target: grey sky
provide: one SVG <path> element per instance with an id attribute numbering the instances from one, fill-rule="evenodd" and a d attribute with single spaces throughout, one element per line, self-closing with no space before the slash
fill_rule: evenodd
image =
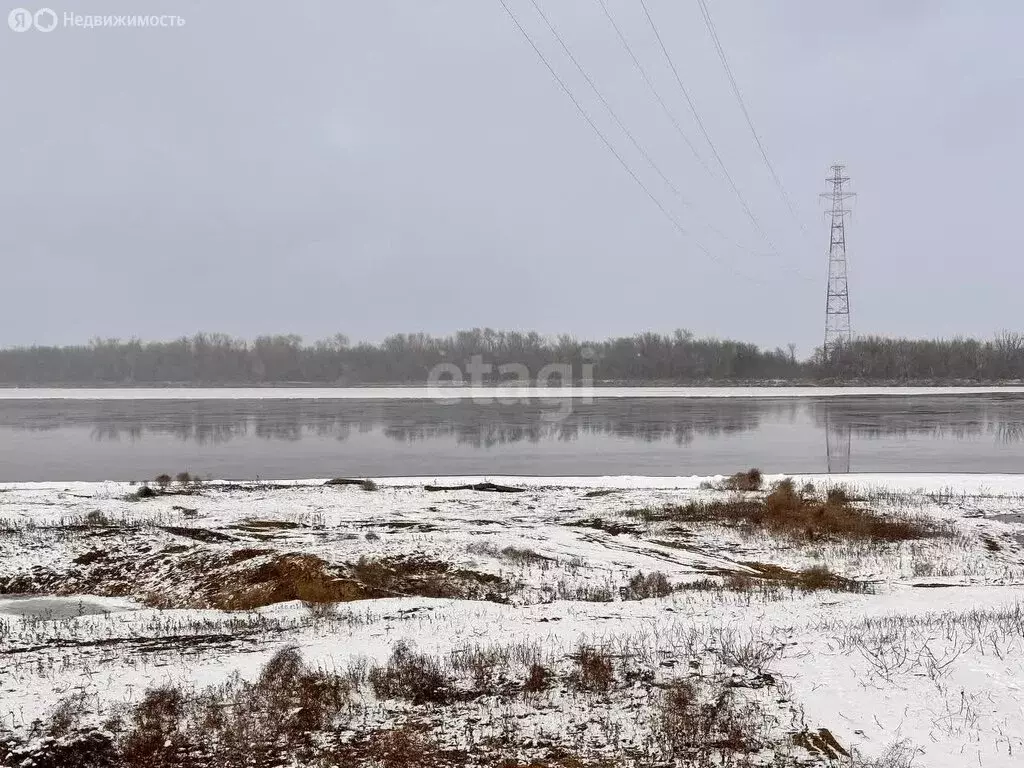
<path id="1" fill-rule="evenodd" d="M 654 102 L 594 0 L 538 0 L 620 115 L 693 206 L 683 208 L 613 125 L 526 0 L 507 0 L 615 146 L 693 235 L 678 234 L 584 123 L 495 0 L 337 0 L 333 2 L 89 2 L 50 4 L 58 14 L 177 13 L 187 24 L 173 29 L 57 29 L 48 34 L 0 29 L 0 217 L 0 345 L 79 342 L 94 336 L 164 338 L 210 329 L 244 336 L 293 331 L 311 339 L 342 332 L 361 340 L 414 329 L 439 333 L 480 325 L 596 336 L 681 327 L 775 346 L 795 341 L 804 353 L 821 341 L 827 231 L 819 199 L 830 162 L 845 161 L 859 196 L 849 232 L 851 303 L 858 332 L 917 335 L 990 334 L 1002 328 L 1023 328 L 1019 177 L 1024 173 L 1024 5 L 1016 0 L 863 2 L 708 0 L 721 38 L 764 144 L 800 214 L 805 235 L 779 198 L 737 107 L 694 0 L 647 1 L 724 161 L 780 253 L 770 254 L 721 178 L 635 0 L 606 1 L 714 176 L 699 166 Z M 745 247 L 739 250 L 707 229 L 708 221 Z"/>

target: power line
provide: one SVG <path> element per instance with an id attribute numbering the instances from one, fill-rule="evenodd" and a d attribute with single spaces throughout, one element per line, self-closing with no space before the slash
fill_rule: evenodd
<path id="1" fill-rule="evenodd" d="M 753 122 L 718 35 L 707 5 L 706 0 L 697 0 L 708 31 L 749 128 L 766 166 L 788 209 L 803 231 L 806 231 L 779 176 L 770 160 Z"/>
<path id="2" fill-rule="evenodd" d="M 671 181 L 624 123 L 616 111 L 602 93 L 583 65 L 579 61 L 550 19 L 540 6 L 536 0 L 530 0 L 533 6 L 547 27 L 568 57 L 586 81 L 613 120 L 627 137 L 638 152 L 680 201 L 684 205 L 692 209 L 693 205 L 685 197 L 676 185 Z M 748 250 L 742 246 L 712 224 L 701 217 L 705 226 L 711 231 L 734 246 L 743 250 Z"/>
<path id="3" fill-rule="evenodd" d="M 628 41 L 608 9 L 605 0 L 598 0 L 604 13 L 633 62 L 635 67 L 664 112 L 671 122 L 679 135 L 686 144 L 696 159 L 708 174 L 713 175 L 704 159 L 698 152 L 659 92 L 646 70 L 635 54 Z"/>
<path id="4" fill-rule="evenodd" d="M 650 13 L 645 0 L 639 0 L 642 8 L 661 50 L 673 73 L 681 91 L 701 132 L 709 146 L 718 165 L 730 186 L 737 197 L 744 211 L 754 226 L 770 247 L 773 254 L 781 258 L 775 245 L 764 230 L 735 183 L 707 130 L 699 113 L 689 93 Z"/>
<path id="5" fill-rule="evenodd" d="M 580 63 L 555 27 L 541 8 L 536 0 L 530 0 L 533 6 L 561 47 L 583 77 L 614 121 L 645 160 L 680 200 L 685 205 L 691 205 L 683 196 L 681 192 L 665 174 L 622 121 L 617 113 L 596 85 L 586 70 Z"/>
<path id="6" fill-rule="evenodd" d="M 512 11 L 505 0 L 498 0 L 519 31 L 533 49 L 563 91 L 570 99 L 580 114 L 623 168 L 680 234 L 690 236 L 688 231 L 681 224 L 665 207 L 643 182 L 635 172 L 622 157 L 586 111 L 537 45 Z M 698 249 L 708 257 L 715 258 L 701 243 L 691 236 Z"/>
<path id="7" fill-rule="evenodd" d="M 690 139 L 667 104 L 645 68 L 636 55 L 624 34 L 607 7 L 605 0 L 598 0 L 599 4 L 621 43 L 644 82 L 670 121 L 697 161 L 708 175 L 714 179 L 713 173 L 702 156 L 698 152 Z M 741 244 L 705 219 L 703 222 L 709 230 L 720 237 L 726 242 L 736 248 L 756 256 L 760 254 Z M 686 204 L 690 204 L 679 194 L 680 200 Z M 674 185 L 668 184 L 674 189 Z"/>

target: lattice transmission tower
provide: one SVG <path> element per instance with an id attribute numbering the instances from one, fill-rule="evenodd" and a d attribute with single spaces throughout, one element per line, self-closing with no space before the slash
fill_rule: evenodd
<path id="1" fill-rule="evenodd" d="M 845 167 L 839 164 L 831 165 L 832 175 L 825 181 L 831 185 L 831 191 L 820 196 L 831 200 L 831 216 L 828 282 L 827 287 L 824 344 L 823 351 L 827 359 L 838 346 L 850 341 L 852 335 L 848 285 L 845 222 L 850 211 L 843 203 L 856 195 L 848 191 L 846 186 L 850 180 L 844 173 Z"/>

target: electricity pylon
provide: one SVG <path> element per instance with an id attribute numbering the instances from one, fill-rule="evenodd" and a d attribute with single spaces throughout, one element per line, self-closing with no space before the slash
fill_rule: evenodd
<path id="1" fill-rule="evenodd" d="M 826 314 L 823 352 L 827 360 L 837 347 L 850 341 L 852 336 L 848 287 L 845 221 L 850 212 L 844 205 L 844 201 L 856 196 L 843 187 L 851 180 L 844 173 L 845 167 L 839 164 L 831 165 L 832 176 L 825 180 L 832 185 L 832 191 L 820 196 L 831 200 L 831 228 L 829 252 L 829 267 L 826 300 Z"/>

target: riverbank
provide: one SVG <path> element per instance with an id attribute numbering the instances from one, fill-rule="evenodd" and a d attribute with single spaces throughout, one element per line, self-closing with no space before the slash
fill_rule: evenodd
<path id="1" fill-rule="evenodd" d="M 549 386 L 375 386 L 329 387 L 316 386 L 220 387 L 181 386 L 165 387 L 0 388 L 0 400 L 223 400 L 246 399 L 285 400 L 296 399 L 329 400 L 463 400 L 471 402 L 518 401 L 529 399 L 562 398 L 599 399 L 606 398 L 677 398 L 681 399 L 746 398 L 826 398 L 835 397 L 1024 394 L 1024 386 L 1010 384 L 986 386 L 738 386 Z"/>
<path id="2" fill-rule="evenodd" d="M 10 749 L 46 751 L 87 737 L 116 751 L 139 734 L 132 715 L 161 689 L 181 698 L 181 712 L 160 738 L 183 750 L 213 737 L 196 731 L 199 705 L 243 707 L 287 647 L 295 664 L 342 690 L 296 738 L 331 764 L 432 765 L 561 765 L 559 754 L 588 765 L 655 765 L 656 759 L 741 756 L 776 765 L 827 765 L 857 754 L 855 765 L 1010 766 L 1024 747 L 1019 728 L 1024 668 L 1022 476 L 856 476 L 763 478 L 761 490 L 731 491 L 725 478 L 504 478 L 496 487 L 479 478 L 398 478 L 350 483 L 171 483 L 149 487 L 120 483 L 21 483 L 0 485 L 0 591 L 17 597 L 0 598 L 0 688 Z M 435 762 L 385 763 L 398 742 L 411 744 Z M 703 737 L 683 724 L 705 716 Z M 868 763 L 883 755 L 917 762 Z"/>

